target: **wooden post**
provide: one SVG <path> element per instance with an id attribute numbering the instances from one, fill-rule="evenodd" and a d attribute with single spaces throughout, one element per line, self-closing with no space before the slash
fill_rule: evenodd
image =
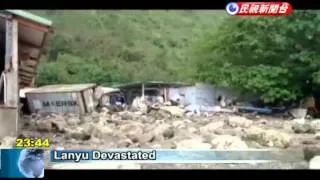
<path id="1" fill-rule="evenodd" d="M 5 46 L 6 44 L 5 67 L 5 77 L 6 75 L 5 92 L 6 101 L 4 107 L 0 108 L 0 138 L 6 136 L 16 136 L 18 132 L 19 107 L 19 93 L 18 70 L 18 24 L 16 20 L 12 19 L 12 17 L 7 17 L 6 22 L 6 38 Z"/>
<path id="2" fill-rule="evenodd" d="M 145 96 L 145 86 L 146 85 L 142 84 L 142 96 L 143 100 Z"/>
<path id="3" fill-rule="evenodd" d="M 164 90 L 163 95 L 164 93 L 164 102 L 168 102 L 168 94 L 167 96 L 168 87 L 165 87 Z"/>
<path id="4" fill-rule="evenodd" d="M 6 96 L 7 98 L 6 106 L 17 108 L 18 108 L 19 100 L 18 95 L 19 97 L 18 68 L 18 24 L 16 20 L 14 19 L 7 19 L 6 22 L 6 56 L 5 60 L 6 66 L 5 72 L 6 71 L 7 82 L 6 86 L 7 92 Z"/>

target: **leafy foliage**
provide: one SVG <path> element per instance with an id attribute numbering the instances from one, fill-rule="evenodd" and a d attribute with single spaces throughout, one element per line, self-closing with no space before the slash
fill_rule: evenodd
<path id="1" fill-rule="evenodd" d="M 297 100 L 320 87 L 320 14 L 316 11 L 296 11 L 288 17 L 225 17 L 224 11 L 102 11 L 98 10 L 76 11 L 46 10 L 48 11 L 32 11 L 35 13 L 53 20 L 57 34 L 52 38 L 50 54 L 41 65 L 39 76 L 35 82 L 39 85 L 58 83 L 73 83 L 94 82 L 104 84 L 149 80 L 182 81 L 192 82 L 201 81 L 233 87 L 243 91 L 257 93 L 267 103 L 289 102 Z"/>
<path id="2" fill-rule="evenodd" d="M 204 39 L 198 43 L 194 56 L 201 59 L 197 64 L 198 78 L 205 81 L 233 86 L 246 91 L 254 92 L 261 95 L 264 101 L 272 103 L 280 101 L 289 101 L 296 100 L 304 95 L 311 93 L 312 89 L 319 85 L 320 53 L 320 17 L 319 13 L 310 11 L 297 11 L 289 17 L 279 17 L 275 18 L 265 17 L 230 17 L 218 28 L 206 34 Z"/>
<path id="3" fill-rule="evenodd" d="M 190 78 L 194 67 L 190 66 L 189 50 L 194 41 L 202 37 L 204 31 L 217 25 L 224 16 L 224 11 L 130 11 L 107 11 L 101 10 L 71 11 L 53 10 L 39 11 L 35 10 L 34 13 L 52 20 L 55 28 L 55 33 L 50 45 L 50 53 L 46 60 L 41 64 L 39 75 L 36 80 L 37 85 L 42 85 L 56 83 L 73 83 L 94 82 L 104 84 L 114 84 L 125 82 L 147 80 L 180 81 L 193 80 Z"/>

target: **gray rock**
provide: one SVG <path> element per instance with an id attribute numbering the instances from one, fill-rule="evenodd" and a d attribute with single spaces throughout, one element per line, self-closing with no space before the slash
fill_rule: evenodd
<path id="1" fill-rule="evenodd" d="M 51 131 L 52 127 L 52 125 L 50 121 L 46 121 L 42 120 L 44 121 L 38 121 L 37 124 L 37 130 L 40 131 L 47 132 Z"/>
<path id="2" fill-rule="evenodd" d="M 299 124 L 297 123 L 292 126 L 292 131 L 293 129 L 294 133 L 299 134 L 304 133 L 308 133 L 312 134 L 315 133 L 315 129 L 312 126 L 312 125 L 306 123 L 304 124 Z"/>
<path id="3" fill-rule="evenodd" d="M 213 122 L 206 125 L 202 127 L 200 127 L 200 133 L 203 134 L 211 134 L 215 132 L 216 130 L 220 130 L 224 125 L 224 122 L 220 121 L 218 122 Z"/>
<path id="4" fill-rule="evenodd" d="M 190 139 L 188 140 L 184 140 L 177 143 L 176 144 L 176 148 L 179 149 L 211 149 L 212 145 L 208 143 L 204 143 L 200 141 L 198 140 L 200 139 Z"/>
<path id="5" fill-rule="evenodd" d="M 226 121 L 229 126 L 234 127 L 242 127 L 246 128 L 250 127 L 253 123 L 253 121 L 240 116 L 230 116 L 227 121 Z"/>
<path id="6" fill-rule="evenodd" d="M 220 135 L 211 141 L 211 143 L 215 149 L 247 149 L 248 147 L 246 143 L 239 138 L 234 136 L 226 135 Z"/>
<path id="7" fill-rule="evenodd" d="M 311 159 L 315 156 L 320 156 L 320 146 L 318 145 L 313 145 L 311 146 L 306 146 L 303 148 L 304 158 L 305 160 L 309 161 Z"/>

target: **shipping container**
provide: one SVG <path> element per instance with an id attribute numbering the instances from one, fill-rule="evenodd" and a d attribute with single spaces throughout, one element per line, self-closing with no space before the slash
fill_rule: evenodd
<path id="1" fill-rule="evenodd" d="M 36 113 L 70 113 L 83 114 L 93 112 L 95 108 L 94 91 L 96 84 L 65 84 L 61 85 L 51 85 L 40 87 L 36 89 L 26 93 L 29 108 L 31 112 Z"/>

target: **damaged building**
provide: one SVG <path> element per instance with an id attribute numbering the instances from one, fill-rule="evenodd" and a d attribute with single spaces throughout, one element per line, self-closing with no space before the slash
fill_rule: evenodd
<path id="1" fill-rule="evenodd" d="M 0 133 L 0 137 L 5 136 L 12 136 L 16 135 L 17 131 L 19 115 L 19 89 L 26 87 L 32 87 L 33 85 L 40 59 L 48 51 L 47 46 L 48 40 L 53 31 L 51 30 L 52 22 L 48 20 L 21 10 L 2 10 L 0 13 L 0 40 L 1 66 L 0 64 L 1 71 L 0 94 L 0 120 L 1 124 Z"/>
<path id="2" fill-rule="evenodd" d="M 151 96 L 163 96 L 165 102 L 177 102 L 185 106 L 191 105 L 199 107 L 201 111 L 210 111 L 210 108 L 206 107 L 211 107 L 219 105 L 219 98 L 223 97 L 226 102 L 230 102 L 235 99 L 239 99 L 240 95 L 241 94 L 229 88 L 225 88 L 208 84 L 198 83 L 193 84 L 181 83 L 170 83 L 154 81 L 150 81 L 148 82 L 141 82 L 119 85 L 115 87 L 120 89 L 125 95 L 126 99 L 126 103 L 130 105 L 135 97 Z"/>

